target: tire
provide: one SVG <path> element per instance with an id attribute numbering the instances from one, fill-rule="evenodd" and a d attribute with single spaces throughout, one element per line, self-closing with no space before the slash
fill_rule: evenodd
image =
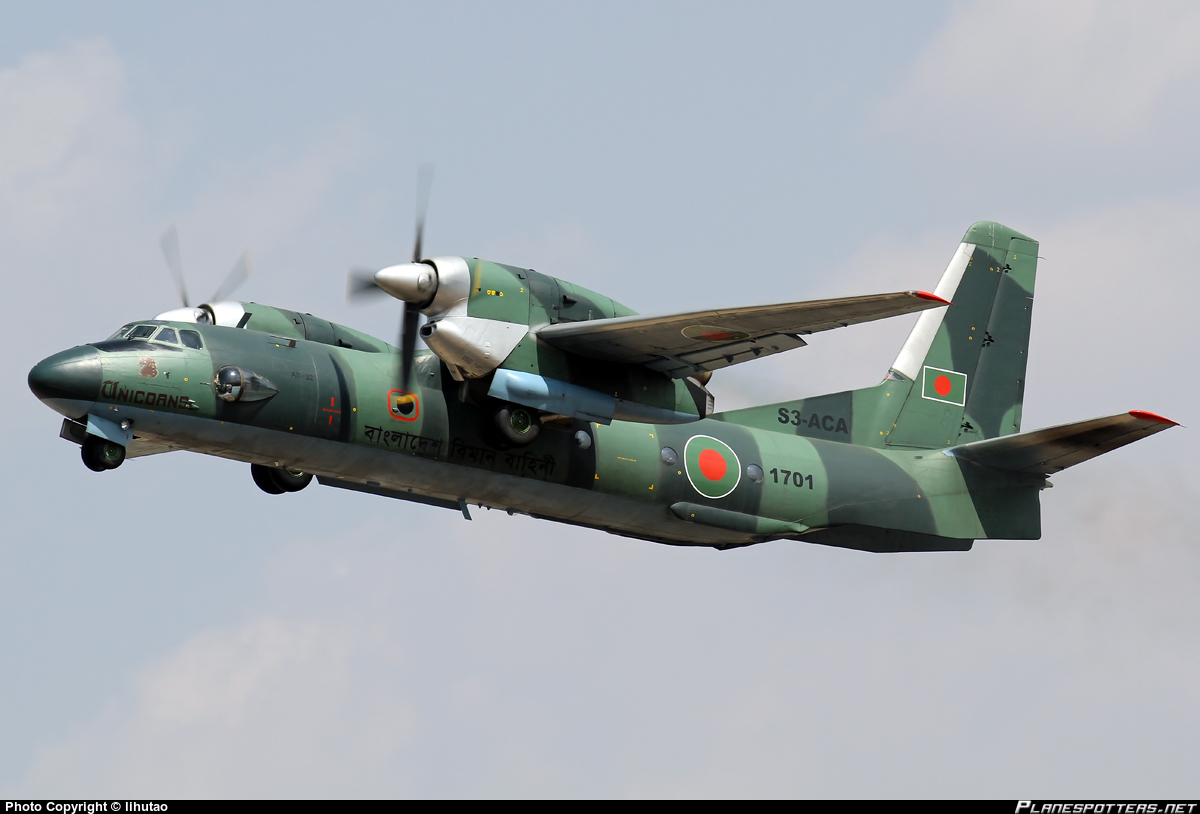
<path id="1" fill-rule="evenodd" d="M 313 474 L 288 469 L 277 468 L 269 470 L 275 483 L 285 492 L 297 492 L 309 485 L 313 478 Z"/>
<path id="2" fill-rule="evenodd" d="M 254 481 L 259 488 L 266 493 L 275 495 L 284 493 L 285 489 L 276 481 L 273 474 L 276 470 L 272 468 L 257 464 L 251 464 L 251 473 Z"/>
<path id="3" fill-rule="evenodd" d="M 81 456 L 84 464 L 93 471 L 100 472 L 116 469 L 122 464 L 126 456 L 126 448 L 120 445 L 92 435 L 88 435 L 81 446 Z"/>
<path id="4" fill-rule="evenodd" d="M 540 416 L 536 410 L 522 406 L 509 403 L 503 403 L 495 410 L 493 423 L 501 439 L 507 444 L 514 446 L 525 446 L 535 440 L 539 433 L 541 425 Z"/>

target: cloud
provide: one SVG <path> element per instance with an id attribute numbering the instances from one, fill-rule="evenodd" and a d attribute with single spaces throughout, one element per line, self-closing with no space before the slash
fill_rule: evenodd
<path id="1" fill-rule="evenodd" d="M 782 542 L 728 553 L 668 548 L 486 511 L 471 523 L 430 509 L 409 518 L 399 540 L 387 506 L 334 539 L 307 540 L 282 552 L 262 589 L 263 605 L 241 622 L 200 632 L 140 671 L 129 692 L 90 723 L 40 753 L 17 793 L 198 796 L 755 795 L 1015 795 L 1020 788 L 1051 796 L 1084 786 L 1104 795 L 1184 794 L 1199 745 L 1200 699 L 1191 677 L 1200 666 L 1200 599 L 1188 588 L 1200 566 L 1186 510 L 1197 494 L 1179 485 L 1161 495 L 1084 478 L 1046 495 L 1052 522 L 1043 542 L 982 542 L 970 554 L 882 557 Z"/>
<path id="2" fill-rule="evenodd" d="M 1083 144 L 1127 141 L 1150 130 L 1166 106 L 1191 106 L 1200 67 L 1200 52 L 1194 47 L 1200 34 L 1200 12 L 1189 2 L 1146 4 L 1105 0 L 1073 0 L 1057 3 L 1018 0 L 1004 3 L 974 2 L 959 6 L 925 48 L 882 111 L 888 129 L 920 131 L 942 143 L 957 143 L 967 151 L 985 146 L 1033 143 L 1077 148 Z"/>
<path id="3" fill-rule="evenodd" d="M 0 70 L 0 176 L 0 219 L 11 238 L 38 239 L 54 231 L 63 223 L 96 206 L 100 200 L 118 197 L 130 184 L 129 172 L 137 166 L 136 153 L 143 143 L 141 128 L 124 104 L 127 84 L 122 61 L 106 41 L 76 42 L 57 52 L 35 53 L 25 57 L 17 67 Z"/>
<path id="4" fill-rule="evenodd" d="M 30 787 L 82 794 L 88 790 L 154 796 L 255 795 L 270 787 L 298 794 L 320 794 L 361 784 L 384 765 L 396 747 L 412 737 L 412 712 L 393 706 L 395 688 L 371 687 L 371 679 L 354 669 L 358 658 L 369 651 L 375 660 L 391 657 L 388 641 L 380 641 L 376 632 L 262 615 L 230 629 L 208 630 L 193 637 L 161 662 L 140 671 L 129 704 L 114 703 L 101 716 L 64 743 L 42 753 L 28 781 Z"/>

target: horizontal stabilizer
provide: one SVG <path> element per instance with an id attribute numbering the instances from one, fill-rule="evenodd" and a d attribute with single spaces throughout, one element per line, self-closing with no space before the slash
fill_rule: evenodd
<path id="1" fill-rule="evenodd" d="M 1135 410 L 1113 416 L 1088 420 L 1029 432 L 993 438 L 950 448 L 944 454 L 998 469 L 1049 475 L 1174 426 L 1176 422 L 1148 412 Z"/>
<path id="2" fill-rule="evenodd" d="M 675 378 L 683 378 L 806 345 L 801 336 L 847 326 L 947 306 L 950 302 L 936 295 L 916 290 L 885 294 L 648 316 L 643 315 L 560 323 L 539 329 L 538 338 L 563 350 L 589 358 L 642 365 Z"/>

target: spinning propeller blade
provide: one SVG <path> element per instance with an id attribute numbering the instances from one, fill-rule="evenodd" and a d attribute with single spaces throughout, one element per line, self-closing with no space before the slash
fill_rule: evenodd
<path id="1" fill-rule="evenodd" d="M 419 262 L 423 259 L 422 253 L 423 249 L 423 233 L 428 206 L 434 171 L 434 164 L 426 163 L 419 166 L 416 208 L 416 227 L 412 259 L 413 264 Z"/>
<path id="2" fill-rule="evenodd" d="M 401 330 L 402 388 L 408 391 L 412 365 L 414 358 L 420 312 L 419 306 L 406 302 Z"/>
<path id="3" fill-rule="evenodd" d="M 347 284 L 347 302 L 360 301 L 380 295 L 386 295 L 386 292 L 377 285 L 374 278 L 376 270 L 363 268 L 353 268 L 349 274 Z"/>
<path id="4" fill-rule="evenodd" d="M 253 274 L 253 265 L 247 249 L 241 256 L 212 297 L 209 302 L 218 302 L 226 299 Z"/>
<path id="5" fill-rule="evenodd" d="M 189 307 L 188 299 L 183 274 L 179 241 L 176 227 L 173 223 L 163 234 L 159 240 L 169 269 L 179 292 L 183 307 Z"/>
<path id="6" fill-rule="evenodd" d="M 183 274 L 179 239 L 176 225 L 172 224 L 163 234 L 160 239 L 160 244 L 169 269 L 176 285 L 184 308 L 190 307 Z M 242 255 L 208 302 L 217 302 L 226 299 L 253 274 L 253 265 L 248 251 L 244 251 Z"/>
<path id="7" fill-rule="evenodd" d="M 408 389 L 415 353 L 421 308 L 431 300 L 437 283 L 436 270 L 431 266 L 424 265 L 414 268 L 423 258 L 424 229 L 433 178 L 434 166 L 430 164 L 421 164 L 418 170 L 415 229 L 411 265 L 390 266 L 379 272 L 358 268 L 350 270 L 347 282 L 347 301 L 360 301 L 377 294 L 386 294 L 405 301 L 399 337 L 401 377 L 403 388 Z M 380 286 L 381 278 L 388 289 Z M 413 301 L 423 297 L 424 301 Z"/>
<path id="8" fill-rule="evenodd" d="M 433 177 L 434 165 L 428 163 L 420 165 L 418 172 L 417 196 L 416 205 L 416 223 L 412 259 L 412 263 L 419 263 L 423 258 L 423 235 Z M 402 388 L 408 389 L 415 352 L 417 333 L 419 327 L 420 305 L 406 301 L 401 332 Z"/>

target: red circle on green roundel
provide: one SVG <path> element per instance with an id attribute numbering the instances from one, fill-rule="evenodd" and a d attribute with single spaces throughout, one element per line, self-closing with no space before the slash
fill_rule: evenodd
<path id="1" fill-rule="evenodd" d="M 690 483 L 703 496 L 713 499 L 725 497 L 733 491 L 740 481 L 741 472 L 740 463 L 737 456 L 731 448 L 723 442 L 710 436 L 697 435 L 689 439 L 685 447 L 683 454 L 685 470 Z"/>
<path id="2" fill-rule="evenodd" d="M 945 397 L 949 395 L 952 389 L 952 383 L 948 376 L 940 375 L 935 379 L 934 388 L 938 395 Z"/>
<path id="3" fill-rule="evenodd" d="M 718 481 L 724 478 L 728 467 L 725 459 L 720 453 L 713 449 L 705 449 L 700 452 L 698 459 L 698 465 L 702 475 L 709 481 Z"/>

